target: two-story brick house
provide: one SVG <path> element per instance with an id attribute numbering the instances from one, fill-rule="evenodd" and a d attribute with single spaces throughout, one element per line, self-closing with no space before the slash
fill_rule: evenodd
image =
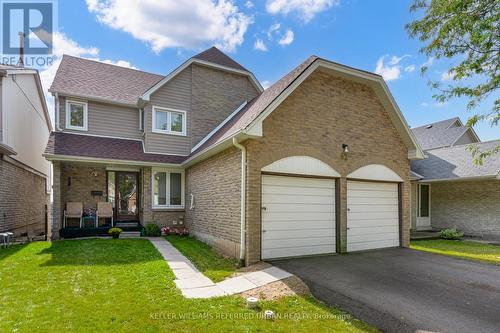
<path id="1" fill-rule="evenodd" d="M 61 230 L 65 203 L 76 201 L 94 209 L 98 201 L 112 201 L 116 221 L 152 222 L 162 225 L 185 223 L 192 234 L 226 253 L 251 263 L 263 259 L 409 245 L 410 160 L 422 158 L 423 154 L 381 76 L 338 64 L 313 56 L 264 91 L 252 73 L 216 48 L 211 48 L 193 57 L 166 76 L 157 75 L 65 55 L 50 90 L 56 98 L 56 130 L 49 139 L 45 155 L 54 165 L 54 234 Z"/>

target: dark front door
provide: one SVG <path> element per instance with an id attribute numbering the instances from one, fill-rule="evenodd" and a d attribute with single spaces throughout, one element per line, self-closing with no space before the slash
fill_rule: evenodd
<path id="1" fill-rule="evenodd" d="M 115 172 L 115 212 L 117 221 L 128 220 L 138 220 L 138 207 L 139 203 L 138 200 L 139 196 L 138 191 L 138 173 L 134 172 Z"/>

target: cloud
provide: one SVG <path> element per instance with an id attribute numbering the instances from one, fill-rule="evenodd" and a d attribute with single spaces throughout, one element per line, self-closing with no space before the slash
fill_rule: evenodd
<path id="1" fill-rule="evenodd" d="M 443 108 L 447 106 L 448 106 L 449 103 L 447 102 L 439 102 L 433 103 L 431 106 L 430 104 L 426 102 L 422 102 L 420 105 L 427 108 L 427 107 L 432 106 L 434 108 Z"/>
<path id="2" fill-rule="evenodd" d="M 246 1 L 245 6 L 249 9 L 253 8 L 254 7 L 254 3 L 251 1 Z"/>
<path id="3" fill-rule="evenodd" d="M 226 51 L 232 52 L 243 43 L 245 34 L 253 19 L 241 12 L 232 0 L 165 0 L 161 1 L 149 0 L 138 1 L 132 0 L 86 0 L 89 12 L 94 13 L 99 22 L 114 29 L 125 31 L 137 39 L 146 42 L 156 54 L 166 48 L 175 47 L 194 49 L 214 44 Z"/>
<path id="4" fill-rule="evenodd" d="M 257 39 L 254 44 L 254 49 L 257 50 L 262 51 L 264 52 L 268 50 L 265 44 L 261 39 Z"/>
<path id="5" fill-rule="evenodd" d="M 404 55 L 400 57 L 394 56 L 391 57 L 389 61 L 389 65 L 396 65 L 400 63 L 401 61 L 402 60 L 407 57 L 410 57 L 410 55 L 406 54 L 408 55 Z"/>
<path id="6" fill-rule="evenodd" d="M 294 39 L 294 34 L 292 30 L 288 29 L 284 35 L 278 42 L 280 45 L 284 46 L 288 45 L 292 43 Z"/>
<path id="7" fill-rule="evenodd" d="M 425 68 L 423 67 L 427 68 L 433 65 L 434 61 L 434 57 L 429 57 L 427 61 L 421 64 L 420 68 Z"/>
<path id="8" fill-rule="evenodd" d="M 305 22 L 309 21 L 318 13 L 326 10 L 330 8 L 335 5 L 338 5 L 340 1 L 338 0 L 267 0 L 266 7 L 267 12 L 271 14 L 279 14 L 286 15 L 290 13 L 294 13 L 298 14 L 301 19 Z"/>
<path id="9" fill-rule="evenodd" d="M 414 64 L 412 64 L 410 65 L 405 67 L 404 70 L 406 72 L 413 72 L 415 69 L 416 68 Z"/>
<path id="10" fill-rule="evenodd" d="M 385 79 L 383 80 L 389 81 L 399 79 L 401 76 L 401 66 L 398 64 L 401 59 L 398 61 L 394 63 L 393 59 L 396 57 L 392 57 L 387 64 L 385 64 L 385 60 L 387 56 L 386 54 L 378 59 L 375 70 L 375 73 L 380 75 Z"/>
<path id="11" fill-rule="evenodd" d="M 424 102 L 422 102 L 421 105 L 423 107 L 427 107 L 430 105 L 428 103 Z"/>
<path id="12" fill-rule="evenodd" d="M 52 65 L 44 68 L 40 68 L 40 76 L 50 115 L 53 120 L 54 118 L 53 114 L 54 110 L 54 101 L 52 96 L 48 91 L 52 83 L 58 68 L 62 59 L 63 54 L 86 58 L 124 67 L 137 68 L 130 64 L 130 62 L 123 60 L 113 61 L 108 59 L 102 60 L 99 59 L 99 49 L 95 47 L 84 47 L 80 45 L 75 41 L 62 33 L 57 32 L 53 34 L 53 60 Z"/>
<path id="13" fill-rule="evenodd" d="M 266 80 L 262 82 L 261 83 L 262 87 L 265 89 L 266 89 L 271 86 L 271 85 L 270 81 Z"/>
<path id="14" fill-rule="evenodd" d="M 441 81 L 446 82 L 444 81 L 449 81 L 454 80 L 455 76 L 456 76 L 456 72 L 452 70 L 452 71 L 443 72 L 441 76 Z"/>
<path id="15" fill-rule="evenodd" d="M 272 40 L 275 33 L 278 33 L 281 26 L 279 23 L 275 23 L 268 28 L 267 32 L 267 36 L 269 40 Z"/>

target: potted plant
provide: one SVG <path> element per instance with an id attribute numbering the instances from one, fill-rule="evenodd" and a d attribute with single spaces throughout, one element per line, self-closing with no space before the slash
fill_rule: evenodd
<path id="1" fill-rule="evenodd" d="M 112 239 L 118 239 L 121 233 L 122 233 L 122 229 L 115 227 L 108 229 L 108 233 L 114 238 Z"/>

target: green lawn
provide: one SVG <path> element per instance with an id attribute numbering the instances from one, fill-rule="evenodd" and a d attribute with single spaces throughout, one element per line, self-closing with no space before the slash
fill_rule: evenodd
<path id="1" fill-rule="evenodd" d="M 0 249 L 0 332 L 159 332 L 269 332 L 351 332 L 374 331 L 371 327 L 357 320 L 342 318 L 343 312 L 324 306 L 312 298 L 288 297 L 277 301 L 263 302 L 262 309 L 273 309 L 278 317 L 274 322 L 259 318 L 262 312 L 246 309 L 242 297 L 230 296 L 212 299 L 185 299 L 175 286 L 173 273 L 157 251 L 149 241 L 140 239 L 93 239 L 49 242 L 37 242 L 22 246 L 13 246 L 7 249 Z"/>
<path id="2" fill-rule="evenodd" d="M 209 246 L 202 242 L 190 237 L 183 237 L 174 235 L 167 236 L 168 241 L 188 258 L 189 258 L 198 269 L 201 272 L 215 282 L 218 282 L 223 280 L 232 274 L 238 266 L 238 260 L 225 258 L 219 255 Z"/>
<path id="3" fill-rule="evenodd" d="M 498 246 L 469 241 L 461 241 L 437 239 L 439 240 L 420 240 L 412 241 L 410 246 L 412 249 L 430 252 L 467 259 L 480 261 L 500 265 L 500 246 Z"/>

